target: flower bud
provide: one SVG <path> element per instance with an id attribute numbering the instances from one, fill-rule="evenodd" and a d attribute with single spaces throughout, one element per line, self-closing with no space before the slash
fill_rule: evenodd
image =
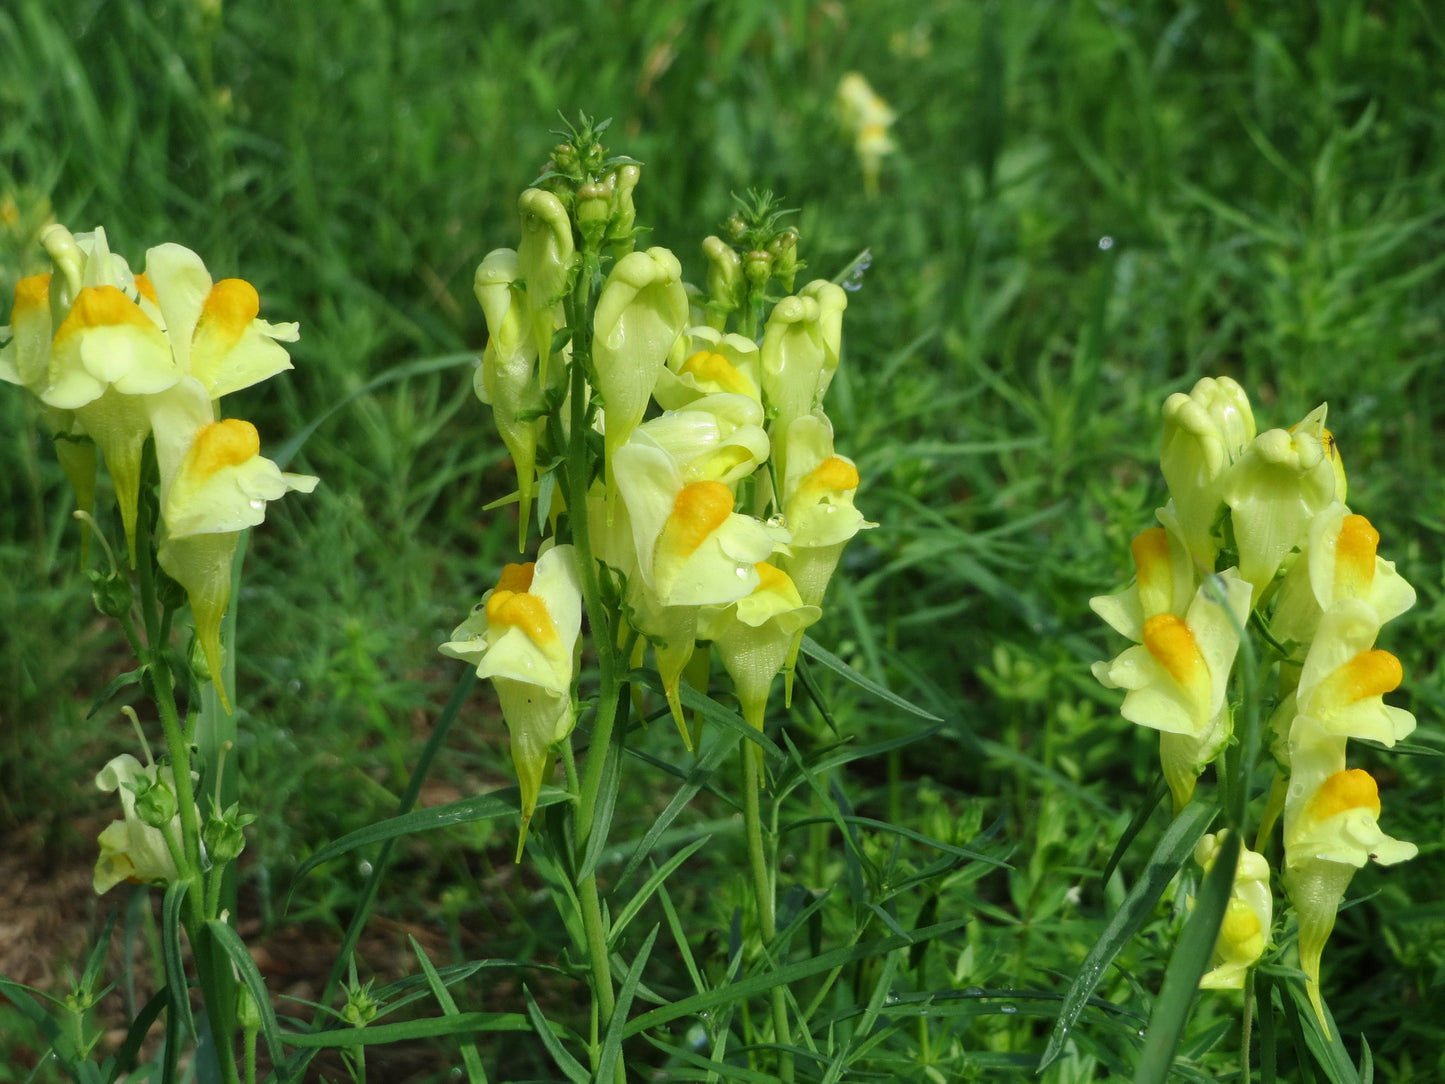
<path id="1" fill-rule="evenodd" d="M 727 315 L 740 307 L 745 290 L 745 283 L 741 258 L 735 249 L 720 237 L 710 236 L 703 241 L 703 250 L 708 262 L 708 300 L 707 305 L 708 325 L 721 332 L 725 328 Z"/>
<path id="2" fill-rule="evenodd" d="M 633 252 L 615 264 L 602 290 L 595 310 L 593 352 L 597 389 L 603 398 L 605 459 L 609 481 L 612 457 L 642 420 L 659 373 L 688 321 L 688 302 L 681 280 L 681 266 L 675 255 L 665 248 L 655 247 L 643 252 Z"/>
<path id="3" fill-rule="evenodd" d="M 519 200 L 522 234 L 517 252 L 519 276 L 527 291 L 527 306 L 531 315 L 534 339 L 538 348 L 542 383 L 546 385 L 553 334 L 561 322 L 561 302 L 567 290 L 569 278 L 575 259 L 575 249 L 570 218 L 561 201 L 552 193 L 534 188 L 523 192 Z"/>
<path id="4" fill-rule="evenodd" d="M 136 793 L 135 804 L 135 813 L 142 823 L 154 828 L 164 828 L 176 815 L 178 806 L 175 795 L 163 780 L 157 778 L 148 782 L 132 783 L 125 784 Z"/>
<path id="5" fill-rule="evenodd" d="M 208 853 L 216 864 L 225 864 L 233 861 L 244 851 L 246 843 L 243 829 L 256 820 L 255 814 L 238 814 L 238 806 L 233 805 L 219 815 L 213 815 L 206 823 L 202 831 L 202 839 Z"/>
<path id="6" fill-rule="evenodd" d="M 799 235 L 797 229 L 790 226 L 781 231 L 768 246 L 768 250 L 774 257 L 774 273 L 777 277 L 783 290 L 790 292 L 794 289 L 794 280 L 796 273 L 804 264 L 798 259 L 797 250 Z"/>
<path id="7" fill-rule="evenodd" d="M 1167 398 L 1162 412 L 1165 420 L 1160 463 L 1172 501 L 1172 516 L 1193 560 L 1206 572 L 1213 571 L 1219 542 L 1212 532 L 1223 501 L 1220 479 L 1255 436 L 1255 424 L 1246 392 L 1229 377 L 1200 379 L 1189 394 L 1176 393 Z"/>
<path id="8" fill-rule="evenodd" d="M 575 207 L 578 227 L 586 247 L 595 251 L 600 245 L 607 231 L 610 216 L 613 190 L 610 184 L 597 182 L 581 185 L 576 192 Z"/>
<path id="9" fill-rule="evenodd" d="M 130 613 L 134 597 L 130 579 L 118 571 L 105 573 L 95 570 L 90 570 L 86 573 L 92 584 L 92 598 L 98 612 L 110 617 L 119 619 L 126 616 Z"/>
<path id="10" fill-rule="evenodd" d="M 1326 409 L 1323 403 L 1291 430 L 1275 429 L 1257 435 L 1220 481 L 1223 499 L 1231 508 L 1234 533 L 1238 546 L 1240 574 L 1253 585 L 1256 604 L 1291 550 L 1306 545 L 1308 525 L 1314 517 L 1343 495 L 1339 494 L 1341 471 L 1332 438 L 1324 427 Z"/>
<path id="11" fill-rule="evenodd" d="M 634 250 L 635 222 L 634 191 L 640 179 L 641 170 L 639 164 L 629 163 L 619 167 L 612 176 L 613 186 L 611 205 L 611 217 L 607 232 L 608 239 L 612 241 L 614 257 L 619 260 Z"/>
<path id="12" fill-rule="evenodd" d="M 761 293 L 765 288 L 772 273 L 774 258 L 772 253 L 762 250 L 753 250 L 746 253 L 743 257 L 743 265 L 745 278 L 753 291 Z"/>

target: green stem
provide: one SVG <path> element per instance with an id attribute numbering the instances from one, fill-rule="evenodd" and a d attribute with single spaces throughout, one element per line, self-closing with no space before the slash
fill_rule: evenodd
<path id="1" fill-rule="evenodd" d="M 579 855 L 588 852 L 603 774 L 621 700 L 620 670 L 611 619 L 602 597 L 600 578 L 590 542 L 587 499 L 594 470 L 594 454 L 588 442 L 588 373 L 590 369 L 595 280 L 601 276 L 597 254 L 585 251 L 574 288 L 567 302 L 567 319 L 572 331 L 568 446 L 565 465 L 570 533 L 576 556 L 585 609 L 600 673 L 600 687 L 583 777 L 577 793 L 575 828 Z M 590 872 L 577 885 L 590 961 L 593 991 L 601 1031 L 606 1031 L 616 1007 L 607 940 L 595 870 Z M 594 1068 L 601 1049 L 595 1035 L 591 1050 Z M 617 1068 L 617 1082 L 625 1082 L 625 1068 L 620 1059 Z M 568 749 L 569 784 L 576 778 Z"/>
<path id="2" fill-rule="evenodd" d="M 764 952 L 770 950 L 776 934 L 775 892 L 763 835 L 760 798 L 761 785 L 760 774 L 761 752 L 750 745 L 742 751 L 744 763 L 744 816 L 750 868 L 759 917 L 759 929 Z M 778 986 L 772 989 L 772 1003 L 775 1042 L 783 1046 L 791 1045 L 791 1036 L 784 987 Z M 786 1052 L 781 1055 L 780 1076 L 783 1081 L 792 1081 L 794 1077 L 792 1055 Z"/>

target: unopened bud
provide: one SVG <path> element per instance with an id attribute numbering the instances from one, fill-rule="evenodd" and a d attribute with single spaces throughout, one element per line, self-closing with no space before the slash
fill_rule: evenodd
<path id="1" fill-rule="evenodd" d="M 201 837 L 212 860 L 218 863 L 227 863 L 235 860 L 243 851 L 246 845 L 243 829 L 257 818 L 252 814 L 237 814 L 238 806 L 232 805 L 222 815 L 210 817 L 203 829 Z"/>
<path id="2" fill-rule="evenodd" d="M 177 804 L 175 796 L 168 786 L 158 779 L 148 785 L 137 789 L 135 807 L 138 818 L 146 825 L 156 828 L 162 828 L 171 823 L 177 813 Z"/>
<path id="3" fill-rule="evenodd" d="M 576 173 L 581 163 L 575 148 L 569 143 L 560 143 L 554 149 L 551 156 L 552 168 L 562 173 L 569 174 Z"/>
<path id="4" fill-rule="evenodd" d="M 129 614 L 133 603 L 133 590 L 129 578 L 115 571 L 104 573 L 91 569 L 87 574 L 92 583 L 92 597 L 97 610 L 106 616 L 118 619 L 123 618 Z"/>
<path id="5" fill-rule="evenodd" d="M 772 274 L 774 259 L 773 255 L 766 251 L 755 250 L 747 252 L 743 258 L 745 276 L 752 289 L 759 291 L 763 290 Z"/>
<path id="6" fill-rule="evenodd" d="M 745 289 L 741 258 L 734 248 L 717 236 L 708 236 L 703 243 L 703 250 L 708 262 L 707 284 L 709 298 L 707 306 L 711 318 L 709 322 L 721 330 L 728 314 L 739 307 Z"/>
<path id="7" fill-rule="evenodd" d="M 611 186 L 603 183 L 589 183 L 578 187 L 576 194 L 575 211 L 578 228 L 588 249 L 595 250 L 600 244 L 606 234 L 611 213 Z"/>
<path id="8" fill-rule="evenodd" d="M 613 185 L 611 216 L 607 235 L 614 245 L 614 257 L 620 259 L 634 248 L 635 211 L 633 193 L 640 179 L 640 167 L 636 164 L 624 164 L 612 175 Z"/>
<path id="9" fill-rule="evenodd" d="M 797 251 L 799 236 L 796 227 L 788 227 L 780 232 L 767 246 L 775 261 L 773 271 L 780 281 L 783 291 L 792 292 L 796 273 L 803 266 L 797 257 Z"/>

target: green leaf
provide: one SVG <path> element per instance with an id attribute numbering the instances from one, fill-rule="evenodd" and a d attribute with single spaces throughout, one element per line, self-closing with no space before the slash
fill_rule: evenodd
<path id="1" fill-rule="evenodd" d="M 915 930 L 905 936 L 892 936 L 852 946 L 843 947 L 814 957 L 747 977 L 736 982 L 654 1009 L 631 1020 L 626 1027 L 625 1036 L 631 1036 L 685 1016 L 696 1015 L 755 996 L 779 986 L 801 981 L 853 962 L 868 959 L 939 937 L 962 927 L 971 920 L 971 915 Z"/>
<path id="2" fill-rule="evenodd" d="M 163 901 L 161 937 L 164 969 L 171 999 L 170 1011 L 179 1024 L 183 1024 L 186 1034 L 193 1038 L 198 1034 L 192 1014 L 180 937 L 181 920 L 180 915 L 189 886 L 189 881 L 179 881 L 168 886 Z"/>
<path id="3" fill-rule="evenodd" d="M 620 786 L 621 756 L 625 744 L 626 726 L 614 724 L 607 748 L 602 753 L 604 760 L 587 845 L 573 879 L 576 884 L 594 872 L 608 846 L 613 815 Z M 620 707 L 617 721 L 626 720 L 625 707 Z M 625 684 L 619 691 L 619 696 L 626 697 L 628 693 Z"/>
<path id="4" fill-rule="evenodd" d="M 574 1084 L 590 1084 L 592 1078 L 588 1072 L 561 1044 L 527 987 L 523 986 L 523 991 L 528 1015 L 531 1019 L 536 1033 L 559 1067 Z"/>
<path id="5" fill-rule="evenodd" d="M 318 850 L 297 871 L 295 880 L 299 881 L 315 868 L 362 847 L 425 831 L 520 813 L 519 789 L 514 786 L 488 794 L 461 800 L 441 806 L 415 811 L 372 824 L 348 834 Z M 571 799 L 569 794 L 557 788 L 545 787 L 538 800 L 538 809 Z"/>
<path id="6" fill-rule="evenodd" d="M 454 1017 L 459 1014 L 455 1001 L 425 952 L 415 938 L 409 935 L 409 941 L 423 971 L 432 994 L 447 1017 Z M 464 1041 L 459 1044 L 463 1061 L 470 1084 L 487 1084 L 487 1077 L 474 1042 Z"/>
<path id="7" fill-rule="evenodd" d="M 932 722 L 944 722 L 941 718 L 899 696 L 877 682 L 867 677 L 805 635 L 802 641 L 802 650 L 809 657 L 871 695 L 905 712 Z"/>
<path id="8" fill-rule="evenodd" d="M 1178 815 L 1166 830 L 1140 877 L 1085 959 L 1065 996 L 1057 1022 L 1038 1066 L 1040 1073 L 1063 1054 L 1068 1035 L 1111 962 L 1149 917 L 1164 889 L 1191 854 L 1195 846 L 1218 814 L 1218 809 L 1203 802 L 1192 802 Z"/>
<path id="9" fill-rule="evenodd" d="M 218 919 L 211 919 L 205 923 L 213 940 L 226 954 L 252 996 L 261 1018 L 261 1029 L 274 1064 L 282 1064 L 283 1052 L 280 1032 L 268 989 L 249 951 L 237 932 L 228 923 Z"/>
<path id="10" fill-rule="evenodd" d="M 488 1013 L 472 1012 L 385 1025 L 370 1025 L 364 1028 L 337 1026 L 309 1033 L 282 1032 L 281 1039 L 288 1046 L 311 1050 L 357 1046 L 366 1046 L 483 1032 L 534 1031 L 534 1021 L 520 1013 Z"/>
<path id="11" fill-rule="evenodd" d="M 1106 886 L 1130 845 L 1152 816 L 1155 810 L 1167 791 L 1167 783 L 1162 773 L 1155 776 L 1148 792 L 1121 836 L 1104 868 L 1099 883 Z"/>
<path id="12" fill-rule="evenodd" d="M 660 927 L 655 925 L 649 933 L 620 986 L 598 1059 L 595 1080 L 606 1081 L 613 1079 L 622 1055 L 621 1045 L 628 1011 L 636 994 L 645 964 L 654 946 Z"/>
<path id="13" fill-rule="evenodd" d="M 703 836 L 676 853 L 654 872 L 619 912 L 613 922 L 608 937 L 609 950 L 615 949 L 621 934 L 645 904 L 675 870 L 701 847 L 711 840 L 712 836 Z"/>
<path id="14" fill-rule="evenodd" d="M 169 987 L 164 987 L 153 995 L 131 1023 L 124 1041 L 111 1067 L 107 1080 L 112 1084 L 124 1073 L 128 1073 L 135 1069 L 138 1055 L 151 1027 L 169 1002 Z"/>
<path id="15" fill-rule="evenodd" d="M 1193 910 L 1172 953 L 1159 996 L 1155 1003 L 1135 1079 L 1136 1084 L 1166 1084 L 1174 1058 L 1202 977 L 1207 968 L 1233 887 L 1241 843 L 1238 832 L 1231 831 L 1223 839 L 1213 865 L 1204 879 Z"/>
<path id="16" fill-rule="evenodd" d="M 93 718 L 110 700 L 120 689 L 140 682 L 144 673 L 141 667 L 118 675 L 110 680 L 97 696 L 85 716 L 87 720 Z"/>

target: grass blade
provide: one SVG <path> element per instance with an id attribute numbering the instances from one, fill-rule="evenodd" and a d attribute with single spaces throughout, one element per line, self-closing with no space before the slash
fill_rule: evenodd
<path id="1" fill-rule="evenodd" d="M 1069 1032 L 1079 1017 L 1110 963 L 1148 918 L 1164 889 L 1191 854 L 1195 846 L 1217 815 L 1217 809 L 1203 802 L 1195 802 L 1186 807 L 1168 827 L 1147 863 L 1142 875 L 1085 959 L 1067 993 L 1057 1021 L 1038 1067 L 1041 1072 L 1062 1055 Z"/>
<path id="2" fill-rule="evenodd" d="M 1204 880 L 1195 905 L 1171 957 L 1160 993 L 1152 1014 L 1140 1062 L 1135 1075 L 1135 1084 L 1167 1084 L 1172 1063 L 1202 976 L 1207 968 L 1233 887 L 1241 843 L 1238 832 L 1229 832 L 1222 841 L 1214 863 Z"/>

